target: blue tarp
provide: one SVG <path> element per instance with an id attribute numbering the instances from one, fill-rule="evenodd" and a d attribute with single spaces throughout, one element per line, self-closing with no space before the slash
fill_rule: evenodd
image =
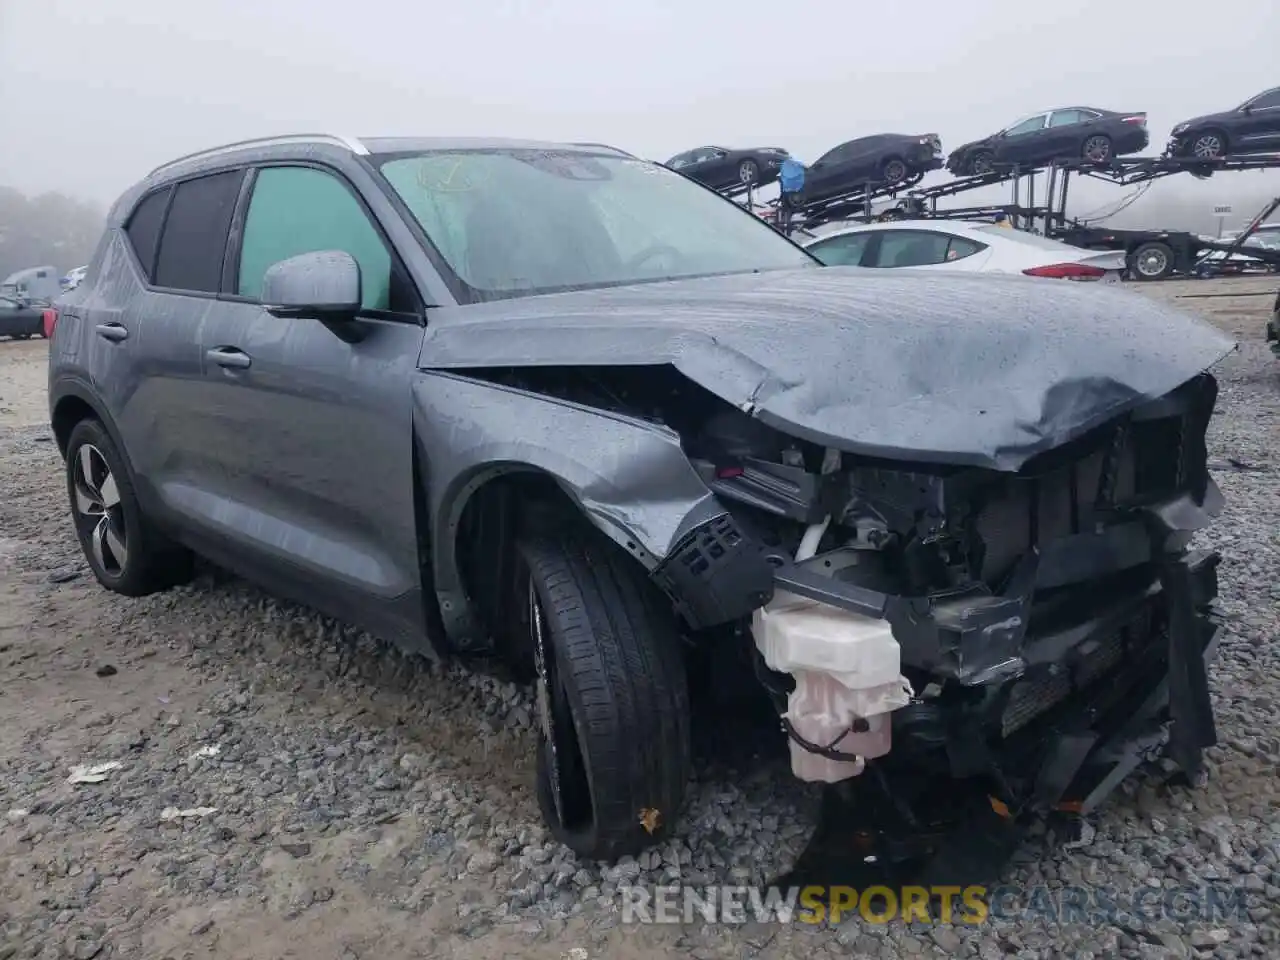
<path id="1" fill-rule="evenodd" d="M 801 191 L 804 182 L 805 168 L 803 164 L 794 158 L 789 157 L 780 164 L 780 190 L 785 193 L 793 193 Z"/>

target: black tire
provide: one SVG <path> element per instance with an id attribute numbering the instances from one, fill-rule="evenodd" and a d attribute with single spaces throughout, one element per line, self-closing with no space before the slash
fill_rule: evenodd
<path id="1" fill-rule="evenodd" d="M 13 335 L 13 338 L 19 340 L 27 340 L 33 335 L 27 331 L 22 333 L 17 333 Z"/>
<path id="2" fill-rule="evenodd" d="M 743 184 L 754 184 L 759 183 L 760 175 L 760 168 L 758 163 L 751 159 L 744 159 L 739 166 L 739 181 Z"/>
<path id="3" fill-rule="evenodd" d="M 570 529 L 551 534 L 535 534 L 521 539 L 516 550 L 529 574 L 527 598 L 536 595 L 544 628 L 550 729 L 539 705 L 538 800 L 544 818 L 554 837 L 582 857 L 610 862 L 663 840 L 680 813 L 691 770 L 688 683 L 681 654 L 679 628 L 669 602 L 639 571 L 634 560 L 593 529 Z M 557 744 L 556 771 L 548 745 Z"/>
<path id="4" fill-rule="evenodd" d="M 1105 163 L 1113 159 L 1113 146 L 1111 138 L 1103 134 L 1097 134 L 1087 137 L 1083 142 L 1081 148 L 1081 158 L 1097 163 Z"/>
<path id="5" fill-rule="evenodd" d="M 1173 272 L 1176 261 L 1174 251 L 1168 244 L 1158 241 L 1152 241 L 1141 244 L 1133 250 L 1128 259 L 1130 270 L 1135 279 L 1142 281 L 1163 280 Z"/>
<path id="6" fill-rule="evenodd" d="M 909 174 L 906 163 L 900 157 L 889 157 L 884 160 L 881 166 L 881 175 L 884 182 L 892 184 L 906 180 Z"/>
<path id="7" fill-rule="evenodd" d="M 95 419 L 84 419 L 74 427 L 68 439 L 65 472 L 72 521 L 85 558 L 100 585 L 113 592 L 130 597 L 144 596 L 188 581 L 193 573 L 193 555 L 159 533 L 143 514 L 124 461 L 106 429 Z M 99 511 L 85 510 L 86 494 L 98 497 Z M 95 474 L 94 484 L 82 489 L 80 478 L 87 473 Z M 95 539 L 107 546 L 95 548 Z"/>
<path id="8" fill-rule="evenodd" d="M 1188 139 L 1187 154 L 1195 159 L 1212 160 L 1227 156 L 1229 152 L 1229 143 L 1226 135 L 1221 131 L 1212 129 L 1199 132 Z"/>
<path id="9" fill-rule="evenodd" d="M 968 161 L 968 170 L 971 175 L 979 175 L 991 172 L 993 164 L 993 154 L 989 151 L 978 151 L 971 155 Z"/>

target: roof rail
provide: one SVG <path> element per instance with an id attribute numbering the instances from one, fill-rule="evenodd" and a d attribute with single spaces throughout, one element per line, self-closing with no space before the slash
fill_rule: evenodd
<path id="1" fill-rule="evenodd" d="M 295 134 L 247 139 L 193 152 L 169 161 L 153 169 L 148 176 L 153 176 L 157 173 L 185 162 L 201 158 L 216 156 L 223 153 L 255 146 L 266 146 L 310 143 L 315 144 L 325 144 L 344 148 L 357 155 L 367 156 L 369 151 L 358 138 L 329 134 Z"/>
<path id="2" fill-rule="evenodd" d="M 571 146 L 590 147 L 596 147 L 606 149 L 623 155 L 629 157 L 634 158 L 633 154 L 609 144 L 597 142 L 580 142 L 576 141 L 570 143 Z"/>

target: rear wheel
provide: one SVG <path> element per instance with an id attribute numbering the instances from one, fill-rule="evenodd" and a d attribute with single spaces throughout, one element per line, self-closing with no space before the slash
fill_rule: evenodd
<path id="1" fill-rule="evenodd" d="M 192 572 L 192 554 L 168 541 L 143 515 L 123 459 L 107 431 L 96 419 L 85 419 L 72 429 L 66 451 L 66 482 L 75 530 L 87 562 L 102 587 L 125 596 L 143 596 L 188 580 Z"/>
<path id="2" fill-rule="evenodd" d="M 759 178 L 759 166 L 754 160 L 748 159 L 742 161 L 739 167 L 739 180 L 744 184 L 750 184 L 758 182 Z"/>
<path id="3" fill-rule="evenodd" d="M 1108 162 L 1112 157 L 1113 147 L 1111 139 L 1105 135 L 1099 134 L 1088 137 L 1084 142 L 1082 148 L 1082 158 L 1097 163 Z"/>
<path id="4" fill-rule="evenodd" d="M 516 545 L 524 576 L 522 603 L 535 665 L 540 735 L 537 762 L 537 794 L 542 814 L 555 838 L 583 857 L 611 861 L 662 840 L 681 810 L 690 770 L 689 702 L 678 627 L 668 601 L 638 571 L 633 560 L 591 528 L 528 535 Z"/>
<path id="5" fill-rule="evenodd" d="M 1153 241 L 1139 245 L 1129 256 L 1130 269 L 1137 279 L 1145 281 L 1160 280 L 1170 275 L 1173 271 L 1175 263 L 1175 256 L 1171 247 L 1163 242 Z"/>

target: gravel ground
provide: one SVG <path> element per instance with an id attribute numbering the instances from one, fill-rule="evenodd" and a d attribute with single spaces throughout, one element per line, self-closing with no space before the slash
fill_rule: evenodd
<path id="1" fill-rule="evenodd" d="M 1241 350 L 1220 364 L 1221 397 L 1210 446 L 1229 511 L 1204 539 L 1225 553 L 1222 588 L 1230 629 L 1212 677 L 1221 744 L 1210 750 L 1208 783 L 1190 792 L 1135 779 L 1104 808 L 1087 843 L 1069 850 L 1026 849 L 1007 879 L 1014 884 L 1106 884 L 1122 892 L 1227 883 L 1249 892 L 1247 922 L 1133 918 L 1121 924 L 999 920 L 981 927 L 846 923 L 836 926 L 623 926 L 617 909 L 619 885 L 637 881 L 756 882 L 789 867 L 812 831 L 816 797 L 774 755 L 699 763 L 696 789 L 676 841 L 613 867 L 577 862 L 542 830 L 531 788 L 533 739 L 528 692 L 503 682 L 404 660 L 351 630 L 211 570 L 182 590 L 137 601 L 110 596 L 93 583 L 72 537 L 58 458 L 45 424 L 44 342 L 0 342 L 0 911 L 0 960 L 11 957 L 271 958 L 545 957 L 774 957 L 958 955 L 993 958 L 1257 956 L 1280 955 L 1280 647 L 1276 646 L 1280 587 L 1280 366 L 1260 338 L 1269 297 L 1183 300 L 1241 340 Z M 1190 292 L 1275 290 L 1272 279 L 1167 283 L 1138 288 L 1162 299 Z M 68 783 L 72 766 L 118 762 L 94 783 Z"/>

